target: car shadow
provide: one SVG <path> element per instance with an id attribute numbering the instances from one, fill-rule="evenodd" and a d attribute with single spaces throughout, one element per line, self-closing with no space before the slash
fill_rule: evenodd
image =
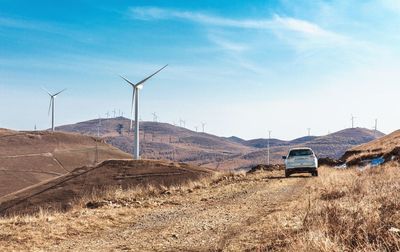
<path id="1" fill-rule="evenodd" d="M 311 176 L 297 175 L 292 175 L 288 177 L 282 176 L 268 176 L 264 178 L 267 179 L 283 179 L 298 178 L 302 178 L 309 179 L 314 177 L 310 175 Z"/>

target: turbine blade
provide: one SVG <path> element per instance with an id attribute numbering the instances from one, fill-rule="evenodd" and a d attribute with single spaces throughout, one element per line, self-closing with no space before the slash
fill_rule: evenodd
<path id="1" fill-rule="evenodd" d="M 50 112 L 52 104 L 53 98 L 53 96 L 51 96 L 49 106 L 48 112 L 48 116 L 50 116 Z"/>
<path id="2" fill-rule="evenodd" d="M 141 81 L 135 84 L 135 86 L 137 86 L 144 83 L 145 82 L 152 77 L 158 73 L 166 67 L 168 66 L 168 64 L 164 66 L 160 69 L 152 74 Z"/>
<path id="3" fill-rule="evenodd" d="M 43 87 L 41 87 L 43 91 L 44 90 L 47 94 L 48 93 L 49 96 L 52 96 L 50 92 L 46 89 Z"/>
<path id="4" fill-rule="evenodd" d="M 120 75 L 119 76 L 123 79 L 129 84 L 133 87 L 135 86 L 133 83 L 126 78 Z"/>
<path id="5" fill-rule="evenodd" d="M 65 91 L 67 89 L 64 89 L 55 94 L 52 96 L 56 96 L 61 93 Z"/>

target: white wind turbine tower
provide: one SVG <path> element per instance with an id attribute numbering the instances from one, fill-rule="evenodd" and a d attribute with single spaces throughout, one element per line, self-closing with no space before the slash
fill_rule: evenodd
<path id="1" fill-rule="evenodd" d="M 377 133 L 378 121 L 378 119 L 375 119 L 374 130 L 374 135 L 376 138 Z"/>
<path id="2" fill-rule="evenodd" d="M 205 128 L 206 124 L 205 122 L 200 123 L 202 124 L 202 132 L 204 133 L 205 132 Z"/>
<path id="3" fill-rule="evenodd" d="M 51 110 L 52 118 L 52 126 L 51 128 L 53 133 L 55 130 L 55 100 L 56 96 L 65 91 L 67 89 L 64 89 L 54 94 L 52 94 L 44 88 L 42 88 L 50 97 L 50 102 L 49 107 L 48 114 L 50 114 L 50 110 Z"/>
<path id="4" fill-rule="evenodd" d="M 181 119 L 179 121 L 180 127 L 184 127 L 185 128 L 186 121 Z"/>
<path id="5" fill-rule="evenodd" d="M 156 113 L 157 112 L 154 112 L 152 113 L 153 117 L 153 122 L 157 122 L 158 121 L 158 117 Z"/>
<path id="6" fill-rule="evenodd" d="M 132 96 L 131 114 L 131 118 L 130 131 L 132 131 L 133 123 L 133 109 L 135 103 L 135 130 L 134 151 L 134 159 L 138 160 L 139 158 L 140 160 L 139 147 L 139 93 L 140 89 L 142 89 L 145 82 L 162 70 L 169 65 L 167 64 L 149 76 L 142 80 L 136 83 L 133 83 L 127 79 L 121 76 L 119 76 L 127 82 L 127 83 L 131 85 L 133 89 Z"/>

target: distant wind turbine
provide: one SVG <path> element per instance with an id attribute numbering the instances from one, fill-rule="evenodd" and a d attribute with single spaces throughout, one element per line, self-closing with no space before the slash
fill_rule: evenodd
<path id="1" fill-rule="evenodd" d="M 202 124 L 202 128 L 203 134 L 205 132 L 205 128 L 206 124 L 205 122 L 200 123 Z"/>
<path id="2" fill-rule="evenodd" d="M 157 122 L 158 121 L 158 117 L 156 113 L 157 112 L 154 112 L 152 113 L 153 117 L 153 122 Z"/>
<path id="3" fill-rule="evenodd" d="M 145 82 L 162 70 L 169 65 L 167 64 L 149 76 L 142 80 L 136 83 L 133 83 L 126 78 L 122 76 L 119 76 L 123 79 L 129 84 L 131 85 L 133 90 L 132 95 L 131 114 L 131 118 L 130 131 L 132 131 L 133 125 L 133 108 L 135 103 L 135 130 L 134 151 L 134 159 L 140 159 L 139 148 L 139 93 L 140 89 L 142 89 Z"/>
<path id="4" fill-rule="evenodd" d="M 55 130 L 55 100 L 56 96 L 60 94 L 66 90 L 67 89 L 64 89 L 54 94 L 52 94 L 44 88 L 42 88 L 50 97 L 50 101 L 48 113 L 50 116 L 50 112 L 51 110 L 52 118 L 52 128 L 51 126 L 53 133 Z"/>
<path id="5" fill-rule="evenodd" d="M 180 127 L 184 127 L 185 128 L 186 121 L 181 119 L 179 119 L 179 123 Z"/>

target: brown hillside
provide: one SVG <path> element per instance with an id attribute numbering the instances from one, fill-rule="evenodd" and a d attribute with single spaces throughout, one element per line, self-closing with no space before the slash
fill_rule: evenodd
<path id="1" fill-rule="evenodd" d="M 191 180 L 195 180 L 211 174 L 211 170 L 191 166 L 184 164 L 178 164 L 145 160 L 136 161 L 132 160 L 108 160 L 94 167 L 86 167 L 78 168 L 67 174 L 8 195 L 0 198 L 0 215 L 5 215 L 27 213 L 33 213 L 40 209 L 53 210 L 68 210 L 74 203 L 78 199 L 86 195 L 91 195 L 113 187 L 121 187 L 125 189 L 132 186 L 147 186 L 152 185 L 156 187 L 165 186 L 178 185 Z"/>
<path id="2" fill-rule="evenodd" d="M 383 133 L 363 128 L 349 128 L 330 134 L 323 136 L 318 136 L 304 137 L 283 143 L 282 141 L 278 142 L 276 141 L 272 142 L 270 153 L 271 163 L 282 163 L 281 156 L 286 155 L 290 148 L 299 147 L 309 147 L 314 150 L 318 157 L 324 157 L 339 158 L 348 150 L 360 144 L 366 143 L 383 136 Z M 259 164 L 265 163 L 267 158 L 267 148 L 258 148 L 251 152 L 245 153 L 239 156 L 225 159 L 221 161 L 217 161 L 212 164 L 207 164 L 210 166 L 216 166 L 221 169 L 225 169 L 225 167 L 232 167 L 239 164 L 243 167 L 250 167 Z M 247 142 L 255 143 L 259 146 L 264 146 L 266 140 L 258 139 L 256 142 L 251 140 Z M 272 144 L 277 143 L 276 146 Z"/>
<path id="3" fill-rule="evenodd" d="M 91 137 L 68 133 L 54 132 L 55 133 L 38 131 L 32 132 L 20 132 L 5 130 L 0 130 L 0 197 L 7 194 L 55 177 L 65 174 L 78 167 L 89 165 L 109 159 L 122 158 L 128 158 L 131 156 L 120 150 L 105 143 L 101 140 Z"/>
<path id="4" fill-rule="evenodd" d="M 170 160 L 224 170 L 243 168 L 265 163 L 267 158 L 267 139 L 260 139 L 246 140 L 235 137 L 226 138 L 204 133 L 195 132 L 182 127 L 174 126 L 166 123 L 152 122 L 140 122 L 141 154 L 144 158 L 164 160 Z M 347 129 L 324 136 L 307 136 L 288 141 L 276 139 L 271 139 L 270 143 L 271 149 L 271 163 L 282 163 L 281 156 L 286 155 L 288 150 L 293 147 L 301 147 L 305 146 L 313 148 L 319 157 L 325 157 L 338 158 L 343 155 L 345 151 L 357 145 L 371 141 L 384 135 L 382 133 L 362 128 Z M 108 143 L 132 154 L 133 144 L 133 133 L 129 131 L 130 119 L 121 117 L 106 119 L 102 119 L 99 133 Z M 59 127 L 57 129 L 69 132 L 76 132 L 96 136 L 99 120 L 97 119 Z M 122 127 L 121 134 L 117 131 Z"/>
<path id="5" fill-rule="evenodd" d="M 236 143 L 224 138 L 205 133 L 195 132 L 182 127 L 174 126 L 166 123 L 152 122 L 140 122 L 141 154 L 143 158 L 152 159 L 171 160 L 190 163 L 194 165 L 201 165 L 212 164 L 213 169 L 217 166 L 213 164 L 216 161 L 227 159 L 256 150 L 255 148 Z M 100 134 L 107 142 L 117 147 L 126 152 L 132 153 L 134 136 L 133 132 L 129 132 L 129 128 L 130 120 L 122 117 L 117 118 L 101 119 Z M 97 135 L 97 128 L 99 124 L 99 120 L 91 120 L 75 124 L 62 126 L 56 129 L 68 132 L 77 132 L 93 136 Z M 122 135 L 117 132 L 119 124 L 123 126 Z"/>
<path id="6" fill-rule="evenodd" d="M 400 155 L 400 130 L 397 131 L 385 136 L 370 142 L 360 145 L 354 147 L 348 151 L 343 155 L 342 159 L 351 164 L 363 160 L 378 157 L 383 157 L 387 161 L 393 159 L 399 159 Z"/>

